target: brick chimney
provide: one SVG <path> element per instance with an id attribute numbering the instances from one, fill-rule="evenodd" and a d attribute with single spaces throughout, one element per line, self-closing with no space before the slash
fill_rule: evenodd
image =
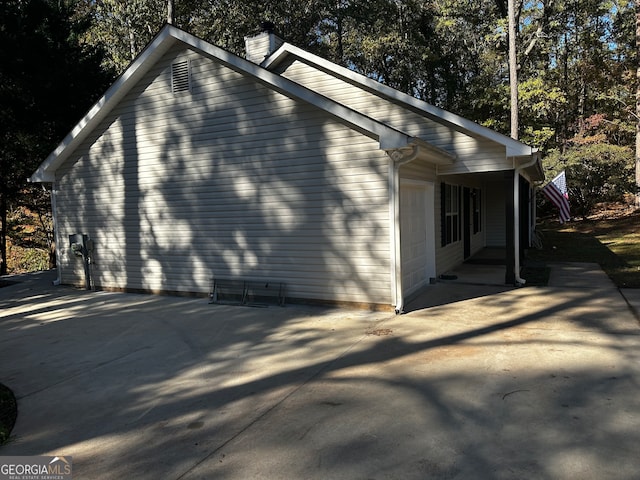
<path id="1" fill-rule="evenodd" d="M 256 35 L 244 37 L 245 45 L 246 59 L 254 63 L 260 64 L 272 53 L 278 49 L 284 43 L 285 42 L 274 33 L 274 25 L 270 22 L 263 22 L 261 25 L 262 31 Z"/>

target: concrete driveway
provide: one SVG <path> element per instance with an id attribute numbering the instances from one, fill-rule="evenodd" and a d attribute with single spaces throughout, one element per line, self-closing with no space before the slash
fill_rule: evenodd
<path id="1" fill-rule="evenodd" d="M 19 415 L 11 443 L 0 448 L 0 455 L 60 454 L 73 456 L 75 478 L 106 479 L 280 479 L 424 479 L 591 479 L 636 478 L 640 469 L 640 331 L 637 319 L 621 295 L 597 266 L 555 266 L 550 287 L 510 289 L 484 285 L 434 285 L 422 303 L 436 305 L 401 315 L 297 306 L 258 308 L 209 305 L 207 300 L 90 292 L 51 286 L 52 272 L 20 278 L 21 283 L 0 289 L 0 381 L 13 389 L 19 401 Z"/>

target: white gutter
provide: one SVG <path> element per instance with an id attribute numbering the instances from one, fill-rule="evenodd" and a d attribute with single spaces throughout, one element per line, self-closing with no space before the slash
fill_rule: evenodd
<path id="1" fill-rule="evenodd" d="M 390 218 L 391 227 L 390 238 L 391 247 L 390 252 L 392 296 L 396 314 L 403 314 L 404 302 L 404 298 L 402 280 L 402 268 L 400 228 L 400 188 L 399 171 L 400 167 L 416 159 L 420 151 L 420 147 L 414 144 L 411 152 L 405 155 L 399 150 L 394 150 L 389 153 L 391 160 L 389 164 Z"/>
<path id="2" fill-rule="evenodd" d="M 520 172 L 529 167 L 535 165 L 538 160 L 538 156 L 535 152 L 530 161 L 514 169 L 513 189 L 514 203 L 514 256 L 515 263 L 514 267 L 515 281 L 516 285 L 521 286 L 526 285 L 526 280 L 520 277 L 520 229 L 519 184 Z M 514 157 L 514 162 L 516 161 Z"/>

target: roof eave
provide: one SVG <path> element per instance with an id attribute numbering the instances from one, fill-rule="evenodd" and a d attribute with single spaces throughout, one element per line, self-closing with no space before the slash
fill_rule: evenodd
<path id="1" fill-rule="evenodd" d="M 543 181 L 545 177 L 541 159 L 541 153 L 535 148 L 531 148 L 530 153 L 522 155 L 513 156 L 514 164 L 514 168 L 521 168 L 526 171 L 532 180 L 537 181 Z"/>
<path id="2" fill-rule="evenodd" d="M 506 157 L 527 157 L 532 155 L 537 152 L 537 149 L 531 147 L 516 140 L 507 137 L 507 141 L 505 142 L 506 152 Z"/>
<path id="3" fill-rule="evenodd" d="M 115 82 L 39 167 L 28 180 L 34 182 L 53 181 L 57 169 L 75 150 L 90 133 L 108 114 L 150 68 L 154 64 L 153 60 L 163 55 L 175 42 L 180 41 L 216 59 L 234 70 L 250 75 L 263 84 L 279 92 L 312 105 L 334 116 L 364 134 L 379 141 L 380 149 L 404 148 L 410 143 L 411 137 L 403 132 L 338 103 L 292 81 L 170 25 L 167 25 L 162 29 L 131 65 Z"/>
<path id="4" fill-rule="evenodd" d="M 319 68 L 350 81 L 360 84 L 364 88 L 377 93 L 397 102 L 402 103 L 414 110 L 418 110 L 428 117 L 448 124 L 473 136 L 479 136 L 502 145 L 506 147 L 508 157 L 531 155 L 534 150 L 529 146 L 475 122 L 406 94 L 349 69 L 333 63 L 288 43 L 284 43 L 279 49 L 274 52 L 261 64 L 264 68 L 272 69 L 285 60 L 288 55 L 292 55 L 301 58 L 314 64 Z"/>

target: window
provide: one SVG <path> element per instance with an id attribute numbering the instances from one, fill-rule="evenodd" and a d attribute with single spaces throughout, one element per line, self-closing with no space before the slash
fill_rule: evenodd
<path id="1" fill-rule="evenodd" d="M 460 217 L 460 190 L 459 186 L 446 184 L 441 185 L 442 190 L 441 194 L 442 198 L 442 246 L 444 246 L 461 240 Z"/>
<path id="2" fill-rule="evenodd" d="M 471 206 L 473 218 L 473 233 L 476 234 L 482 231 L 481 214 L 481 189 L 471 189 Z"/>

